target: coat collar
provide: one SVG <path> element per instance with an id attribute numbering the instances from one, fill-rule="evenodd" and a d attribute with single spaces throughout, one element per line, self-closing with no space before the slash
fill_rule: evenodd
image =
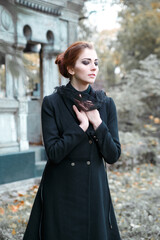
<path id="1" fill-rule="evenodd" d="M 75 113 L 73 109 L 73 105 L 75 104 L 74 100 L 74 96 L 80 95 L 81 93 L 83 98 L 83 94 L 90 100 L 92 99 L 96 105 L 94 109 L 99 109 L 97 110 L 101 111 L 101 104 L 105 102 L 106 94 L 102 91 L 95 91 L 89 84 L 89 86 L 86 90 L 81 92 L 76 90 L 69 82 L 66 86 L 61 86 L 56 88 L 57 91 L 61 97 L 66 107 L 77 124 L 79 124 L 79 122 Z M 93 127 L 90 123 L 89 126 L 89 127 L 86 132 L 87 135 L 92 135 L 94 131 Z"/>
<path id="2" fill-rule="evenodd" d="M 78 94 L 81 94 L 86 93 L 90 94 L 91 88 L 90 84 L 87 89 L 83 91 L 79 91 L 74 88 L 70 82 L 66 85 L 66 89 L 67 88 L 71 89 Z"/>
<path id="3" fill-rule="evenodd" d="M 74 101 L 66 96 L 64 93 L 62 96 L 62 98 L 64 102 L 64 103 L 69 111 L 76 121 L 77 123 L 78 121 L 76 115 L 73 109 Z M 87 89 L 86 90 L 81 92 L 82 91 L 77 91 L 71 84 L 70 82 L 64 87 L 69 88 L 73 90 L 79 94 L 86 93 L 91 94 L 89 95 L 94 96 L 95 92 L 95 90 L 89 85 Z"/>

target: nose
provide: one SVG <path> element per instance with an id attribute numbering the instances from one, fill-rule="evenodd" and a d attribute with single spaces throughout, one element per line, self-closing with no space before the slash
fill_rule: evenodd
<path id="1" fill-rule="evenodd" d="M 97 66 L 95 66 L 95 63 L 91 63 L 91 71 L 96 71 L 97 70 Z"/>

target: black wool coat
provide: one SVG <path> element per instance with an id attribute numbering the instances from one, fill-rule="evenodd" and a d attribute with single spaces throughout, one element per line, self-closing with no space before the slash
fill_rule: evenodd
<path id="1" fill-rule="evenodd" d="M 95 132 L 91 124 L 85 133 L 79 126 L 79 123 L 73 110 L 73 102 L 66 97 L 61 95 L 56 92 L 48 96 L 44 97 L 42 105 L 42 127 L 44 143 L 48 159 L 36 197 L 32 209 L 30 217 L 24 236 L 23 240 L 120 240 L 119 232 L 115 216 L 109 189 L 106 170 L 105 172 L 104 161 L 110 164 L 114 163 L 118 160 L 121 151 L 118 133 L 117 117 L 115 104 L 112 98 L 106 96 L 104 101 L 98 110 L 101 116 L 102 122 Z M 90 86 L 90 94 L 96 93 Z"/>

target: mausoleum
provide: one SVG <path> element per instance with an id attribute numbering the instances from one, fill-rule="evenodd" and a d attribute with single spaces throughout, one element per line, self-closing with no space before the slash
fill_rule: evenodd
<path id="1" fill-rule="evenodd" d="M 23 179 L 37 176 L 41 174 L 45 163 L 46 157 L 43 145 L 40 114 L 42 100 L 44 96 L 52 93 L 55 86 L 63 84 L 66 80 L 61 78 L 58 72 L 57 65 L 54 63 L 56 55 L 64 50 L 68 45 L 77 40 L 77 31 L 78 21 L 84 1 L 82 0 L 8 0 L 6 1 L 0 1 L 0 183 L 4 183 Z"/>

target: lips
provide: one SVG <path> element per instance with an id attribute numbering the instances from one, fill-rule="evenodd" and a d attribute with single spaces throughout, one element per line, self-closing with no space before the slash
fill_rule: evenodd
<path id="1" fill-rule="evenodd" d="M 97 76 L 94 74 L 88 74 L 88 76 L 93 77 Z"/>

